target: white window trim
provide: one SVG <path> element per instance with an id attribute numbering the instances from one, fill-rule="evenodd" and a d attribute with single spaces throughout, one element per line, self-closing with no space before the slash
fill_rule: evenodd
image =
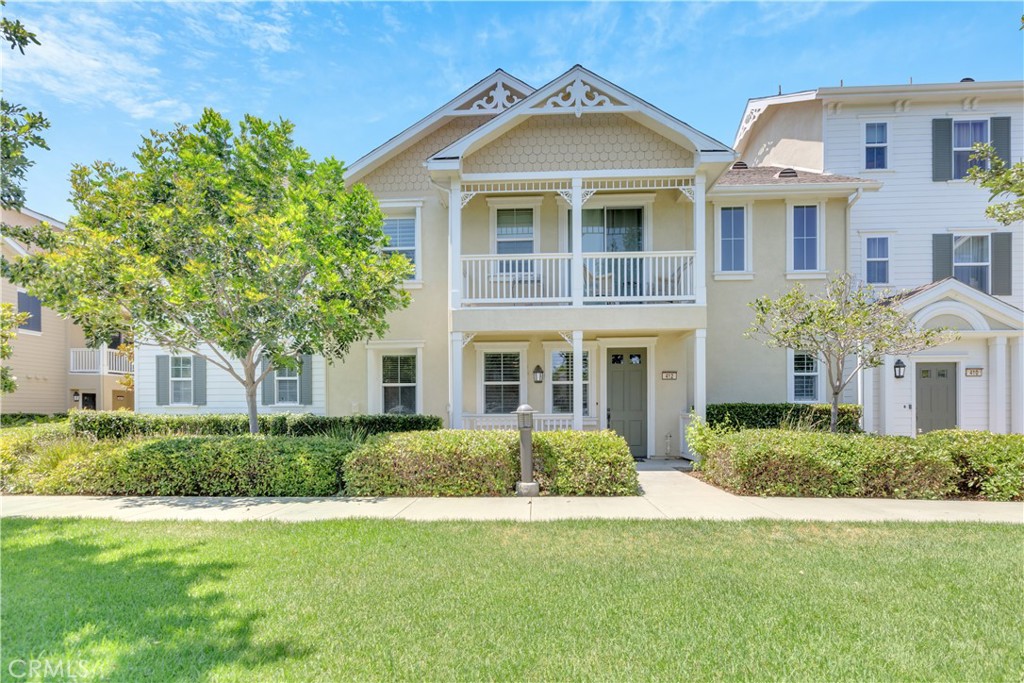
<path id="1" fill-rule="evenodd" d="M 481 414 L 485 413 L 484 355 L 488 353 L 519 353 L 520 376 L 519 380 L 520 394 L 519 401 L 520 405 L 525 403 L 527 394 L 527 353 L 530 342 L 517 342 L 513 343 L 501 342 L 477 342 L 473 344 L 476 354 L 476 382 L 477 396 L 476 413 Z"/>
<path id="2" fill-rule="evenodd" d="M 392 341 L 374 341 L 366 344 L 367 392 L 367 414 L 381 414 L 383 409 L 382 357 L 386 355 L 416 355 L 416 387 L 415 398 L 418 411 L 422 414 L 425 410 L 423 399 L 423 350 L 426 342 L 420 340 L 396 340 Z"/>
<path id="3" fill-rule="evenodd" d="M 886 282 L 868 284 L 886 286 L 891 285 L 894 280 L 893 273 L 893 242 L 895 233 L 889 232 L 877 232 L 873 233 L 862 233 L 862 239 L 861 243 L 862 253 L 863 281 L 867 283 L 868 270 L 867 265 L 869 261 L 867 244 L 869 239 L 884 238 L 887 240 L 887 256 L 884 260 L 888 263 L 887 272 L 888 277 Z M 872 261 L 880 261 L 884 259 L 873 258 Z"/>
<path id="4" fill-rule="evenodd" d="M 892 170 L 891 143 L 891 132 L 892 126 L 890 121 L 883 119 L 874 119 L 861 122 L 861 137 L 862 145 L 861 150 L 862 171 L 868 173 L 888 172 Z M 871 169 L 867 168 L 866 159 L 866 151 L 869 146 L 866 133 L 867 126 L 871 124 L 885 124 L 886 128 L 886 144 L 869 143 L 871 147 L 885 147 L 886 164 L 885 168 L 877 168 Z"/>
<path id="5" fill-rule="evenodd" d="M 825 267 L 826 247 L 826 232 L 825 209 L 827 204 L 827 200 L 809 200 L 803 201 L 791 199 L 786 199 L 786 242 L 787 264 L 786 279 L 823 279 L 828 275 Z M 794 209 L 798 206 L 817 206 L 817 270 L 795 270 L 794 265 L 795 254 L 794 247 Z"/>
<path id="6" fill-rule="evenodd" d="M 533 209 L 533 254 L 540 253 L 540 239 L 541 227 L 540 212 L 543 201 L 543 196 L 526 196 L 524 197 L 487 197 L 486 199 L 489 209 L 490 231 L 490 255 L 497 255 L 497 209 Z"/>
<path id="7" fill-rule="evenodd" d="M 984 266 L 988 267 L 987 286 L 986 290 L 977 290 L 986 293 L 991 292 L 993 271 L 992 266 L 992 239 L 990 234 L 978 234 L 977 232 L 963 231 L 953 232 L 952 264 L 953 279 L 956 279 L 955 270 L 957 267 Z M 955 255 L 956 249 L 956 239 L 959 237 L 969 238 L 976 237 L 985 237 L 987 249 L 987 261 L 983 262 L 961 263 L 957 263 Z"/>
<path id="8" fill-rule="evenodd" d="M 545 413 L 554 414 L 553 397 L 553 367 L 551 361 L 551 355 L 555 352 L 572 352 L 572 346 L 562 341 L 546 341 L 541 343 L 544 349 L 545 377 L 544 381 L 545 399 Z M 596 416 L 597 403 L 596 398 L 596 388 L 597 364 L 599 348 L 597 343 L 585 343 L 582 348 L 589 358 L 589 380 L 585 383 L 589 384 L 588 419 Z M 561 413 L 570 415 L 573 413 Z"/>
<path id="9" fill-rule="evenodd" d="M 414 236 L 414 250 L 415 254 L 414 273 L 412 278 L 404 283 L 405 289 L 420 289 L 423 285 L 422 260 L 423 256 L 422 239 L 422 211 L 423 201 L 410 199 L 397 199 L 393 200 L 381 200 L 379 204 L 386 218 L 408 218 L 410 214 L 415 218 Z"/>
<path id="10" fill-rule="evenodd" d="M 985 142 L 991 144 L 992 127 L 991 122 L 991 116 L 987 116 L 972 112 L 970 116 L 961 115 L 952 117 L 951 138 L 951 170 L 955 175 L 956 169 L 956 152 L 961 151 L 965 151 L 971 148 L 958 148 L 955 144 L 956 136 L 955 131 L 957 123 L 972 122 L 985 122 L 986 126 L 987 138 Z M 968 183 L 971 181 L 966 176 L 961 178 L 953 177 L 947 182 L 955 182 Z"/>
<path id="11" fill-rule="evenodd" d="M 595 194 L 583 205 L 582 209 L 633 208 L 642 208 L 643 250 L 647 252 L 653 251 L 653 238 L 654 226 L 653 222 L 655 193 L 617 193 L 613 194 Z M 559 209 L 558 215 L 559 219 L 558 247 L 560 252 L 566 253 L 570 251 L 569 247 L 571 226 L 569 220 L 569 214 L 571 210 L 570 204 L 560 196 L 558 197 Z"/>
<path id="12" fill-rule="evenodd" d="M 803 400 L 797 400 L 795 396 L 794 369 L 795 351 L 791 349 L 787 349 L 786 358 L 787 397 L 789 403 L 796 403 L 812 405 L 817 404 L 830 403 L 825 398 L 827 391 L 825 378 L 826 374 L 821 358 L 817 359 L 818 378 L 817 385 L 817 399 L 813 401 Z"/>
<path id="13" fill-rule="evenodd" d="M 40 331 L 24 329 L 18 327 L 16 330 L 16 335 L 41 336 L 43 335 L 42 314 L 43 306 L 40 300 Z M 27 294 L 31 296 L 32 295 L 23 288 L 17 288 L 17 292 Z M 17 296 L 15 299 L 15 306 L 17 309 Z M 20 313 L 22 312 L 19 308 L 16 312 Z"/>
<path id="14" fill-rule="evenodd" d="M 300 383 L 301 369 L 297 371 L 295 377 L 279 377 L 280 368 L 274 371 L 274 393 L 275 405 L 288 406 L 295 406 L 301 404 L 301 398 L 300 394 L 301 388 Z M 280 392 L 280 381 L 294 381 L 296 386 L 296 401 L 283 401 L 279 398 Z"/>
<path id="15" fill-rule="evenodd" d="M 714 280 L 749 280 L 754 278 L 753 263 L 753 232 L 752 227 L 753 203 L 749 202 L 745 204 L 729 203 L 717 203 L 713 204 L 714 218 L 714 234 L 715 268 L 713 274 Z M 721 210 L 728 208 L 744 208 L 744 270 L 738 271 L 732 270 L 728 271 L 722 270 L 722 263 L 723 253 L 721 247 L 722 231 Z"/>
<path id="16" fill-rule="evenodd" d="M 168 362 L 168 406 L 190 406 L 195 405 L 194 384 L 194 360 L 192 356 L 188 355 L 170 355 Z M 187 380 L 183 379 L 177 379 L 173 377 L 173 361 L 176 359 L 187 359 L 189 362 L 189 377 Z M 188 382 L 190 389 L 189 395 L 191 400 L 187 402 L 174 402 L 174 386 L 175 382 L 181 383 Z"/>

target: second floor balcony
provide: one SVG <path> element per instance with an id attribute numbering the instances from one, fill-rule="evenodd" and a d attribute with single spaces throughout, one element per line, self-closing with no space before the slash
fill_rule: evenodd
<path id="1" fill-rule="evenodd" d="M 89 348 L 71 348 L 70 352 L 69 369 L 71 373 L 80 374 L 121 375 L 130 374 L 134 371 L 133 364 L 128 357 L 118 349 L 104 348 L 97 349 Z"/>
<path id="2" fill-rule="evenodd" d="M 695 274 L 695 251 L 631 251 L 588 253 L 579 254 L 575 264 L 572 253 L 548 253 L 517 255 L 465 255 L 461 257 L 462 301 L 463 306 L 508 306 L 541 305 L 555 306 L 629 304 L 691 304 L 696 302 Z"/>

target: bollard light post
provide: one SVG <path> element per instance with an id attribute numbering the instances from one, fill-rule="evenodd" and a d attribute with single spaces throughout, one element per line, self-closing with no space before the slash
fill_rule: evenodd
<path id="1" fill-rule="evenodd" d="M 523 404 L 516 410 L 518 428 L 520 435 L 520 450 L 521 476 L 516 488 L 516 496 L 539 496 L 539 484 L 533 481 L 532 437 L 533 425 L 533 416 L 536 411 L 527 404 Z"/>

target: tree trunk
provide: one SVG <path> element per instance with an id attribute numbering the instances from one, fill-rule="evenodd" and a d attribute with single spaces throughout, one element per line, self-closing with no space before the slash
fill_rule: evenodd
<path id="1" fill-rule="evenodd" d="M 253 383 L 245 386 L 249 428 L 250 434 L 259 434 L 259 428 L 256 393 L 257 385 Z"/>
<path id="2" fill-rule="evenodd" d="M 830 430 L 833 434 L 837 432 L 838 420 L 838 407 L 840 394 L 837 392 L 833 392 L 832 396 Z"/>

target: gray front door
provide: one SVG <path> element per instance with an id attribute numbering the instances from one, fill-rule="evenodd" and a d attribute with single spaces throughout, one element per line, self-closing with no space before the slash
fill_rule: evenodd
<path id="1" fill-rule="evenodd" d="M 915 368 L 916 376 L 917 428 L 919 433 L 942 429 L 955 428 L 957 420 L 956 399 L 956 363 L 917 363 Z"/>
<path id="2" fill-rule="evenodd" d="M 607 365 L 608 397 L 607 414 L 608 426 L 626 439 L 632 454 L 636 458 L 647 457 L 647 362 L 645 349 L 612 349 L 608 351 Z"/>

